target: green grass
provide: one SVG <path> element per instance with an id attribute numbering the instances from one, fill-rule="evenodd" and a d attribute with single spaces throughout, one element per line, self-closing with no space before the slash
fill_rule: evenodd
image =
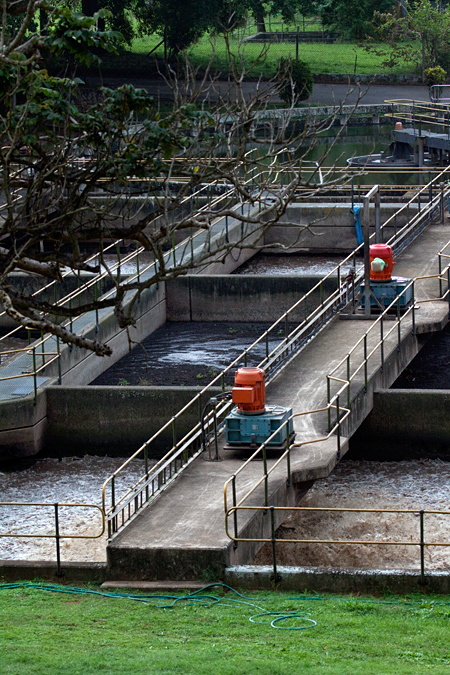
<path id="1" fill-rule="evenodd" d="M 226 594 L 223 604 L 204 606 L 182 602 L 167 610 L 155 605 L 168 603 L 161 600 L 147 604 L 130 600 L 89 595 L 53 593 L 23 587 L 13 590 L 0 590 L 0 647 L 2 675 L 147 675 L 211 675 L 295 675 L 301 673 L 348 675 L 415 675 L 423 673 L 448 673 L 450 669 L 449 635 L 450 609 L 450 597 L 415 597 L 415 604 L 383 604 L 370 598 L 346 598 L 328 595 L 323 598 L 294 598 L 298 594 L 253 592 L 246 600 L 269 611 L 296 611 L 310 613 L 317 626 L 307 630 L 277 630 L 268 625 L 251 623 L 248 617 L 261 611 L 250 605 L 232 603 L 233 594 Z"/>
<path id="2" fill-rule="evenodd" d="M 326 44 L 312 43 L 300 43 L 299 48 L 299 58 L 307 61 L 315 74 L 351 74 L 355 73 L 371 75 L 382 74 L 390 74 L 395 75 L 415 72 L 412 65 L 403 63 L 389 69 L 383 67 L 383 57 L 368 52 L 355 44 L 343 43 Z M 189 58 L 195 66 L 206 67 L 212 55 L 211 65 L 213 69 L 226 73 L 228 69 L 228 63 L 224 39 L 218 36 L 213 43 L 205 36 L 189 50 Z M 295 44 L 287 43 L 271 44 L 263 63 L 256 66 L 250 74 L 256 77 L 260 74 L 267 78 L 273 77 L 280 57 L 290 56 L 295 59 Z M 139 54 L 147 54 L 160 42 L 160 37 L 155 35 L 134 40 L 132 47 L 133 52 Z M 263 45 L 254 43 L 248 43 L 240 52 L 250 70 L 261 51 Z M 152 55 L 163 59 L 163 48 L 159 47 Z M 233 43 L 233 51 L 237 54 L 239 50 L 239 43 L 236 39 Z"/>

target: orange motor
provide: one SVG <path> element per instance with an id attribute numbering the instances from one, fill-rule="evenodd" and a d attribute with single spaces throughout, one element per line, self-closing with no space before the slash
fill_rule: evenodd
<path id="1" fill-rule="evenodd" d="M 265 409 L 265 370 L 255 367 L 242 367 L 237 370 L 235 374 L 235 385 L 232 390 L 232 399 L 237 405 L 239 411 L 245 413 L 262 413 Z"/>
<path id="2" fill-rule="evenodd" d="M 370 280 L 377 281 L 389 281 L 392 275 L 394 263 L 393 258 L 393 252 L 391 246 L 384 244 L 375 244 L 370 246 Z"/>

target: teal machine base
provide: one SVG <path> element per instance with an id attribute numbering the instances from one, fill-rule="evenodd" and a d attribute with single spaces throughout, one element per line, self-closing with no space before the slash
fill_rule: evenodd
<path id="1" fill-rule="evenodd" d="M 371 281 L 370 286 L 371 291 L 383 308 L 387 307 L 399 297 L 400 310 L 404 310 L 412 304 L 412 285 L 405 292 L 405 288 L 411 283 L 411 279 L 399 277 L 392 277 L 390 281 Z M 361 306 L 365 308 L 364 283 L 360 285 L 361 300 Z M 379 308 L 374 298 L 370 297 L 370 306 L 374 308 Z M 391 310 L 395 311 L 397 305 L 394 305 Z"/>
<path id="2" fill-rule="evenodd" d="M 267 444 L 267 448 L 281 448 L 286 447 L 287 436 L 292 440 L 295 435 L 293 429 L 293 420 L 280 429 L 281 425 L 292 416 L 292 409 L 279 406 L 266 406 L 264 412 L 256 414 L 242 413 L 236 408 L 228 415 L 225 421 L 226 425 L 226 440 L 228 448 L 258 446 L 265 442 L 273 433 L 279 430 L 277 434 Z"/>

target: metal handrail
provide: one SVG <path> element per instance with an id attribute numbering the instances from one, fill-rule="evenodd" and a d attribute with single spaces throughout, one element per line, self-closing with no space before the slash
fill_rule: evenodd
<path id="1" fill-rule="evenodd" d="M 152 502 L 188 464 L 202 452 L 202 446 L 200 440 L 200 421 L 178 442 L 176 438 L 176 422 L 187 410 L 201 401 L 203 395 L 215 386 L 220 386 L 224 391 L 226 374 L 239 363 L 247 364 L 248 356 L 256 346 L 266 341 L 266 357 L 257 365 L 266 369 L 268 374 L 267 383 L 271 381 L 277 371 L 289 362 L 310 336 L 321 330 L 343 304 L 347 304 L 346 297 L 348 286 L 346 281 L 342 282 L 342 268 L 351 261 L 356 269 L 356 254 L 362 252 L 362 244 L 357 249 L 325 276 L 306 294 L 290 308 L 267 330 L 195 396 L 175 415 L 169 420 L 120 467 L 105 482 L 102 489 L 102 503 L 107 518 L 110 537 L 128 522 L 132 520 L 140 510 Z M 441 195 L 436 196 L 425 208 L 420 208 L 420 195 L 437 181 L 450 167 L 448 167 L 412 198 L 400 211 L 409 208 L 416 198 L 419 202 L 419 213 L 388 240 L 395 245 L 395 240 L 410 237 L 430 219 L 437 202 L 441 199 Z M 289 315 L 312 297 L 313 293 L 321 292 L 324 281 L 335 277 L 337 272 L 337 289 L 298 326 L 290 332 L 288 328 Z M 146 464 L 145 474 L 125 491 L 118 501 L 115 496 L 115 481 L 129 463 L 142 455 Z M 147 470 L 149 446 L 165 432 L 171 428 L 174 439 L 173 446 L 153 468 L 151 473 Z M 269 353 L 268 340 L 271 331 L 284 322 L 285 336 L 278 346 Z M 220 403 L 216 410 L 217 416 L 223 418 L 231 406 L 230 402 Z M 355 284 L 362 280 L 363 272 L 363 264 L 355 273 Z M 380 228 L 381 232 L 390 224 L 392 219 L 388 219 Z M 109 486 L 110 492 L 109 506 L 107 506 L 106 491 Z M 169 480 L 165 475 L 170 465 Z"/>
<path id="2" fill-rule="evenodd" d="M 325 407 L 293 414 L 264 442 L 252 454 L 226 482 L 224 486 L 224 502 L 226 531 L 228 535 L 228 525 L 227 514 L 234 509 L 243 507 L 244 502 L 248 500 L 264 482 L 265 508 L 269 507 L 268 500 L 269 477 L 277 468 L 286 459 L 287 477 L 286 475 L 287 484 L 291 483 L 291 453 L 293 449 L 305 446 L 327 441 L 337 432 L 336 438 L 337 446 L 337 457 L 340 458 L 341 446 L 341 437 L 340 430 L 342 424 L 351 413 L 350 409 L 339 405 L 339 394 Z M 337 413 L 336 423 L 325 436 L 295 443 L 290 442 L 287 433 L 287 448 L 269 469 L 267 465 L 267 456 L 266 452 L 271 440 L 284 428 L 288 428 L 291 421 L 299 417 L 327 412 L 331 409 L 335 409 Z M 261 455 L 263 462 L 264 474 L 237 502 L 236 478 L 252 464 Z M 230 484 L 232 489 L 233 507 L 228 509 L 228 491 Z M 237 522 L 235 518 L 234 528 L 237 537 Z"/>
<path id="3" fill-rule="evenodd" d="M 60 577 L 62 573 L 61 568 L 60 539 L 97 539 L 103 536 L 105 532 L 105 515 L 103 510 L 100 506 L 93 504 L 53 502 L 55 503 L 39 502 L 0 502 L 0 507 L 29 507 L 50 508 L 54 508 L 54 534 L 34 533 L 29 534 L 23 533 L 0 532 L 0 537 L 15 538 L 37 538 L 44 539 L 51 538 L 55 539 L 56 551 L 57 573 Z M 66 508 L 87 508 L 94 509 L 100 512 L 101 516 L 101 530 L 98 534 L 90 535 L 61 534 L 60 529 L 60 514 L 59 510 L 61 507 Z"/>
<path id="4" fill-rule="evenodd" d="M 371 357 L 381 348 L 380 359 L 380 367 L 384 368 L 384 344 L 390 335 L 397 331 L 398 348 L 401 341 L 401 326 L 405 319 L 411 315 L 413 333 L 415 333 L 415 285 L 417 281 L 431 279 L 438 279 L 440 296 L 436 298 L 427 298 L 420 300 L 421 303 L 445 300 L 450 292 L 450 262 L 446 268 L 437 274 L 419 276 L 413 279 L 405 287 L 398 297 L 389 304 L 379 316 L 375 318 L 370 327 L 348 352 L 347 356 L 340 361 L 326 377 L 327 381 L 327 396 L 330 401 L 332 381 L 342 384 L 333 397 L 342 395 L 346 390 L 348 407 L 350 407 L 351 399 L 351 384 L 364 368 L 364 389 L 366 393 L 368 386 L 368 363 Z M 351 357 L 362 345 L 363 349 L 363 358 L 351 375 Z M 401 314 L 400 309 L 400 299 L 412 289 L 412 304 Z M 368 338 L 370 334 L 380 328 L 380 338 L 368 352 Z M 384 322 L 393 310 L 397 312 L 395 320 L 388 331 L 384 331 Z M 343 378 L 333 375 L 342 369 L 346 370 L 347 376 Z M 442 292 L 442 280 L 447 280 L 447 291 Z M 331 421 L 329 416 L 329 426 L 331 426 Z"/>
<path id="5" fill-rule="evenodd" d="M 425 548 L 430 546 L 449 547 L 450 541 L 425 541 L 425 532 L 424 519 L 425 515 L 450 515 L 450 511 L 415 509 L 387 509 L 324 507 L 308 507 L 274 506 L 232 506 L 226 513 L 226 532 L 228 537 L 237 544 L 243 542 L 271 543 L 274 573 L 274 580 L 279 582 L 280 578 L 277 573 L 276 550 L 276 543 L 309 544 L 365 545 L 390 546 L 420 546 L 420 568 L 421 584 L 425 584 Z M 276 523 L 275 516 L 276 512 L 317 512 L 346 513 L 409 514 L 419 516 L 419 541 L 385 541 L 373 540 L 311 539 L 277 538 L 276 533 Z M 231 515 L 235 519 L 239 511 L 250 511 L 266 513 L 270 512 L 271 520 L 271 536 L 256 538 L 241 537 L 231 534 L 228 527 L 228 522 Z"/>

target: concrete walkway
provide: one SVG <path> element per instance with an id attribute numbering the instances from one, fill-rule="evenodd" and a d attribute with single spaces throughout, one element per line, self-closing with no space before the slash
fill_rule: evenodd
<path id="1" fill-rule="evenodd" d="M 224 483 L 242 467 L 244 456 L 238 452 L 221 450 L 222 463 L 206 463 L 200 458 L 193 462 L 150 508 L 144 509 L 108 546 L 109 577 L 113 579 L 201 578 L 208 570 L 217 576 L 226 566 L 250 562 L 257 546 L 239 543 L 236 549 L 225 532 L 223 490 Z M 268 387 L 268 403 L 292 406 L 294 414 L 326 406 L 327 397 L 326 376 L 347 354 L 373 322 L 369 321 L 333 321 L 293 359 Z M 286 465 L 280 465 L 270 480 L 270 504 L 293 505 L 301 492 L 308 488 L 309 482 L 328 475 L 337 461 L 336 436 L 324 441 L 302 447 L 292 452 L 292 485 L 286 487 Z M 446 224 L 429 226 L 416 242 L 401 255 L 395 271 L 399 276 L 413 277 L 438 273 L 437 252 L 450 240 L 450 225 L 447 218 Z M 384 359 L 394 365 L 382 372 L 383 386 L 389 386 L 421 347 L 412 331 L 412 320 L 409 316 L 402 327 L 402 346 L 399 354 L 396 330 L 386 338 Z M 416 313 L 416 328 L 418 333 L 442 329 L 448 318 L 448 304 L 440 302 L 419 303 Z M 324 437 L 327 430 L 327 419 L 324 413 L 295 418 L 296 442 Z M 240 512 L 238 528 L 241 537 L 261 536 L 260 531 L 268 533 L 268 524 L 261 513 Z M 238 501 L 264 474 L 262 462 L 254 461 L 238 477 L 236 484 Z M 437 280 L 426 280 L 417 283 L 416 299 L 437 297 L 438 292 Z M 353 387 L 352 396 L 360 396 L 365 416 L 371 409 L 371 395 L 362 395 L 362 374 Z M 375 386 L 380 373 L 379 355 L 375 354 L 369 362 L 369 375 Z M 263 504 L 263 484 L 248 499 L 247 505 Z M 379 338 L 379 332 L 372 331 L 368 340 L 369 353 Z M 347 440 L 342 439 L 341 453 L 346 452 Z M 269 467 L 276 461 L 275 457 L 269 460 Z"/>

